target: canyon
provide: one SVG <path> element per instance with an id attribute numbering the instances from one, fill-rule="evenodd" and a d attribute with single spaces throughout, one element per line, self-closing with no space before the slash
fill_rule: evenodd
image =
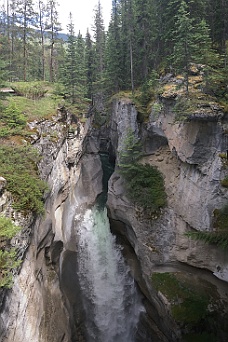
<path id="1" fill-rule="evenodd" d="M 23 228 L 11 242 L 20 252 L 23 263 L 15 277 L 12 290 L 1 290 L 0 342 L 81 342 L 94 339 L 88 336 L 79 271 L 80 249 L 81 243 L 79 229 L 85 213 L 95 205 L 98 198 L 104 191 L 104 175 L 106 171 L 101 159 L 102 154 L 106 156 L 106 161 L 112 169 L 107 186 L 107 212 L 111 231 L 120 245 L 131 275 L 134 279 L 141 302 L 137 309 L 141 312 L 134 341 L 185 341 L 185 337 L 207 334 L 225 342 L 228 335 L 227 325 L 228 309 L 228 267 L 227 250 L 213 244 L 193 239 L 190 232 L 213 232 L 215 228 L 216 212 L 228 204 L 228 191 L 220 182 L 227 176 L 226 153 L 227 115 L 214 103 L 199 106 L 186 120 L 177 120 L 175 105 L 177 95 L 170 91 L 162 93 L 150 112 L 147 120 L 141 120 L 135 101 L 123 96 L 113 100 L 109 110 L 110 118 L 103 125 L 94 124 L 96 112 L 88 117 L 86 123 L 81 122 L 64 108 L 59 109 L 58 114 L 50 120 L 37 121 L 29 123 L 34 132 L 31 139 L 32 145 L 38 149 L 42 158 L 39 165 L 40 177 L 48 182 L 49 190 L 45 199 L 45 215 L 37 218 L 29 216 L 25 217 L 13 211 L 10 196 L 4 189 L 4 181 L 1 185 L 0 211 L 7 216 L 13 217 Z M 125 180 L 119 171 L 118 163 L 129 129 L 142 143 L 142 155 L 140 162 L 157 168 L 163 176 L 168 204 L 156 214 L 148 215 L 127 196 Z M 196 318 L 197 304 L 198 300 L 204 310 Z M 172 295 L 167 288 L 171 287 L 175 284 Z"/>

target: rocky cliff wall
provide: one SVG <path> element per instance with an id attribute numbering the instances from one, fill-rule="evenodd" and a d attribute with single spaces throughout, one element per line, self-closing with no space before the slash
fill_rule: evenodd
<path id="1" fill-rule="evenodd" d="M 147 123 L 142 124 L 137 121 L 137 113 L 133 104 L 125 99 L 114 102 L 111 123 L 111 140 L 116 151 L 117 157 L 129 128 L 143 141 L 144 156 L 140 161 L 157 167 L 164 177 L 168 203 L 158 218 L 150 220 L 146 218 L 142 210 L 129 201 L 126 195 L 126 189 L 124 181 L 117 168 L 111 178 L 109 183 L 108 204 L 113 230 L 124 235 L 130 243 L 140 263 L 143 281 L 139 279 L 139 283 L 143 292 L 155 307 L 164 324 L 158 323 L 165 335 L 160 339 L 172 341 L 182 340 L 183 330 L 189 324 L 176 320 L 172 321 L 169 314 L 174 309 L 165 291 L 155 291 L 152 280 L 153 273 L 166 273 L 185 278 L 185 282 L 191 284 L 195 283 L 196 292 L 207 291 L 199 287 L 204 281 L 208 288 L 213 288 L 213 311 L 218 321 L 223 320 L 222 327 L 216 329 L 224 329 L 218 340 L 225 341 L 228 333 L 224 327 L 227 313 L 228 267 L 227 251 L 221 249 L 216 246 L 189 238 L 186 233 L 193 231 L 213 231 L 214 213 L 219 209 L 226 205 L 228 193 L 226 189 L 221 187 L 220 180 L 224 178 L 226 172 L 224 164 L 219 155 L 224 150 L 224 138 L 227 122 L 220 113 L 217 119 L 210 120 L 213 113 L 206 114 L 188 121 L 177 121 L 173 108 L 175 103 L 172 99 L 165 97 L 158 104 L 160 109 L 159 113 L 152 111 Z M 146 291 L 142 281 L 146 283 Z M 221 318 L 217 317 L 219 311 Z"/>
<path id="2" fill-rule="evenodd" d="M 221 112 L 217 118 L 214 113 L 193 117 L 188 121 L 177 121 L 173 106 L 173 99 L 166 96 L 159 101 L 159 113 L 152 110 L 147 123 L 138 122 L 138 113 L 133 103 L 128 99 L 121 99 L 113 103 L 112 114 L 109 127 L 100 132 L 92 127 L 91 117 L 85 125 L 72 119 L 67 113 L 63 112 L 51 121 L 35 122 L 30 124 L 35 133 L 32 137 L 32 142 L 39 150 L 42 156 L 40 167 L 41 177 L 47 180 L 50 188 L 45 204 L 46 215 L 35 220 L 31 217 L 24 220 L 20 215 L 14 218 L 24 225 L 22 233 L 14 239 L 24 257 L 23 264 L 19 275 L 15 277 L 15 284 L 5 297 L 1 310 L 0 328 L 0 342 L 8 342 L 37 341 L 41 342 L 72 341 L 86 341 L 86 336 L 80 290 L 77 275 L 77 221 L 80 221 L 83 210 L 94 203 L 97 197 L 102 191 L 102 168 L 100 158 L 98 154 L 100 150 L 111 151 L 117 162 L 129 129 L 142 140 L 144 152 L 141 162 L 156 166 L 164 176 L 167 199 L 167 206 L 161 210 L 160 215 L 149 217 L 127 197 L 125 184 L 117 166 L 109 182 L 108 201 L 109 214 L 112 228 L 123 242 L 125 255 L 132 269 L 133 274 L 144 296 L 144 303 L 147 313 L 140 323 L 140 328 L 145 334 L 143 338 L 147 341 L 183 341 L 183 332 L 189 332 L 194 324 L 203 331 L 202 324 L 210 325 L 205 318 L 205 311 L 213 324 L 210 333 L 219 330 L 219 341 L 226 341 L 227 335 L 226 321 L 228 297 L 227 278 L 228 269 L 227 252 L 215 246 L 191 239 L 185 234 L 192 231 L 212 231 L 214 227 L 215 212 L 226 204 L 228 194 L 226 188 L 221 187 L 220 180 L 226 176 L 226 167 L 218 153 L 226 151 L 226 135 L 227 123 Z M 200 325 L 187 315 L 181 304 L 185 305 L 186 290 L 192 294 L 192 302 L 200 302 L 199 294 L 207 292 L 209 300 L 200 320 Z M 175 298 L 168 296 L 164 287 L 164 281 L 157 287 L 151 276 L 162 274 L 174 275 L 176 287 L 174 290 Z M 17 216 L 10 208 L 10 198 L 2 187 L 0 200 L 1 210 Z M 181 321 L 178 316 L 173 317 L 173 312 L 178 308 L 185 320 Z M 176 294 L 184 285 L 186 289 L 182 298 Z M 167 287 L 173 287 L 172 281 Z"/>
<path id="3" fill-rule="evenodd" d="M 73 119 L 64 111 L 50 121 L 34 122 L 29 124 L 35 133 L 32 137 L 32 142 L 39 150 L 43 158 L 39 164 L 41 177 L 47 181 L 50 189 L 45 202 L 45 215 L 29 222 L 26 227 L 25 222 L 21 222 L 24 228 L 17 238 L 19 249 L 22 253 L 22 245 L 26 245 L 23 251 L 24 259 L 19 275 L 15 276 L 14 287 L 6 292 L 1 308 L 0 331 L 0 342 L 20 342 L 24 341 L 43 342 L 62 342 L 85 341 L 83 313 L 77 276 L 77 235 L 75 231 L 75 217 L 83 212 L 83 208 L 93 204 L 97 196 L 102 190 L 102 169 L 98 151 L 93 143 L 93 151 L 88 147 L 90 142 L 84 143 L 90 127 L 90 120 L 84 125 L 79 122 L 69 131 Z M 1 208 L 9 210 L 10 204 L 4 191 L 1 197 Z"/>

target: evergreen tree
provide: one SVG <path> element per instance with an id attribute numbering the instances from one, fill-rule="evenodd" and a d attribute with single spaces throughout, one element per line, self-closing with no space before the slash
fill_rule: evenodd
<path id="1" fill-rule="evenodd" d="M 22 32 L 23 54 L 23 80 L 26 81 L 28 76 L 27 74 L 28 72 L 28 50 L 29 40 L 31 40 L 33 31 L 31 30 L 31 26 L 33 25 L 36 20 L 35 18 L 36 14 L 34 10 L 33 4 L 32 0 L 19 0 L 18 5 L 17 11 L 18 15 L 18 22 L 20 26 L 20 28 Z"/>
<path id="2" fill-rule="evenodd" d="M 86 98 L 85 97 L 87 93 L 86 82 L 86 73 L 85 54 L 85 42 L 80 32 L 80 30 L 76 39 L 76 65 L 77 85 L 77 97 L 80 99 Z"/>
<path id="3" fill-rule="evenodd" d="M 174 33 L 175 37 L 175 41 L 174 50 L 172 56 L 173 60 L 173 64 L 177 71 L 185 70 L 186 78 L 186 91 L 188 94 L 189 82 L 189 67 L 192 60 L 192 55 L 194 47 L 195 49 L 194 42 L 193 21 L 188 10 L 186 2 L 182 0 L 178 11 L 175 17 L 176 21 L 176 25 Z"/>
<path id="4" fill-rule="evenodd" d="M 135 25 L 134 29 L 135 35 L 134 34 L 135 54 L 135 58 L 136 62 L 134 67 L 135 73 L 135 79 L 138 84 L 144 83 L 147 78 L 155 64 L 156 58 L 156 49 L 157 29 L 157 25 L 156 10 L 154 1 L 148 0 L 143 1 L 139 0 L 135 0 L 135 6 L 134 10 L 135 14 Z"/>
<path id="5" fill-rule="evenodd" d="M 104 91 L 105 61 L 105 35 L 103 18 L 101 5 L 99 0 L 96 10 L 95 8 L 94 27 L 94 37 L 95 41 L 94 48 L 94 66 L 95 74 L 94 72 L 95 77 L 94 88 L 94 92 L 96 96 L 100 96 L 102 95 Z"/>
<path id="6" fill-rule="evenodd" d="M 41 75 L 42 80 L 45 80 L 45 31 L 46 13 L 46 7 L 44 2 L 42 1 L 44 0 L 38 0 L 39 16 L 39 24 L 40 36 L 41 54 L 41 61 L 42 59 L 41 66 Z"/>
<path id="7" fill-rule="evenodd" d="M 87 30 L 85 44 L 85 60 L 86 78 L 87 97 L 92 100 L 93 93 L 94 73 L 94 51 L 93 44 L 90 33 L 89 32 L 87 28 Z"/>
<path id="8" fill-rule="evenodd" d="M 55 57 L 55 46 L 57 42 L 58 38 L 58 32 L 61 31 L 61 26 L 58 19 L 58 13 L 57 8 L 58 4 L 56 0 L 49 0 L 47 4 L 47 18 L 49 18 L 49 20 L 46 25 L 46 29 L 48 30 L 50 37 L 50 53 L 49 70 L 50 76 L 49 74 L 50 82 L 55 82 L 56 78 L 57 69 L 55 65 L 56 60 Z"/>
<path id="9" fill-rule="evenodd" d="M 117 92 L 123 88 L 123 72 L 121 63 L 122 59 L 121 32 L 120 1 L 118 0 L 113 0 L 112 5 L 112 11 L 107 38 L 106 49 L 106 58 L 107 74 L 108 88 L 110 92 Z"/>
<path id="10" fill-rule="evenodd" d="M 77 70 L 76 47 L 76 39 L 74 30 L 74 26 L 72 17 L 72 13 L 70 13 L 69 18 L 69 23 L 67 27 L 68 29 L 68 36 L 67 47 L 65 63 L 65 77 L 64 82 L 67 87 L 67 90 L 70 94 L 71 99 L 72 103 L 75 103 L 76 99 L 76 91 L 77 77 L 77 73 L 76 68 Z"/>

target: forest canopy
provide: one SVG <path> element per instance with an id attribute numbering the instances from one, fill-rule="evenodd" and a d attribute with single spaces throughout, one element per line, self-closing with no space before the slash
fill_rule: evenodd
<path id="1" fill-rule="evenodd" d="M 61 38 L 61 25 L 58 14 L 58 4 L 56 0 L 7 0 L 7 6 L 2 6 L 0 10 L 0 65 L 2 81 L 37 81 L 42 80 L 61 83 L 66 87 L 69 96 L 73 103 L 82 97 L 91 99 L 102 93 L 110 94 L 123 90 L 137 88 L 148 82 L 155 70 L 160 75 L 168 72 L 177 73 L 188 73 L 189 63 L 200 63 L 205 64 L 212 75 L 216 77 L 224 90 L 220 96 L 225 96 L 227 87 L 228 15 L 228 7 L 225 0 L 113 0 L 110 24 L 106 33 L 102 13 L 102 8 L 99 2 L 94 12 L 94 21 L 92 32 L 87 31 L 85 38 L 80 33 L 75 33 L 73 16 L 69 14 L 67 41 Z"/>

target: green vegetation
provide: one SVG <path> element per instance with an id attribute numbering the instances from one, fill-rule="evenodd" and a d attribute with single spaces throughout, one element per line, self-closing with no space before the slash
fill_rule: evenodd
<path id="1" fill-rule="evenodd" d="M 221 179 L 220 183 L 223 187 L 228 188 L 228 176 L 226 176 L 222 181 Z"/>
<path id="2" fill-rule="evenodd" d="M 42 181 L 39 178 L 36 165 L 39 159 L 37 151 L 29 147 L 19 146 L 0 146 L 0 173 L 7 181 L 7 188 L 12 194 L 14 201 L 13 206 L 15 210 L 26 212 L 31 211 L 37 214 L 43 213 L 44 208 L 43 203 L 43 194 L 46 189 L 47 191 L 47 185 Z"/>
<path id="3" fill-rule="evenodd" d="M 16 250 L 14 249 L 9 250 L 11 251 L 6 251 L 0 250 L 0 287 L 9 288 L 11 288 L 13 284 L 13 272 L 16 268 L 20 266 L 21 262 L 21 260 L 17 260 Z"/>
<path id="4" fill-rule="evenodd" d="M 0 238 L 2 238 L 11 239 L 21 228 L 15 225 L 9 218 L 2 216 L 0 216 Z"/>
<path id="5" fill-rule="evenodd" d="M 8 250 L 4 250 L 0 249 L 0 287 L 10 288 L 12 286 L 13 282 L 13 273 L 12 273 L 21 263 L 21 261 L 17 260 L 17 256 L 16 249 L 12 248 Z M 8 240 L 15 236 L 17 232 L 21 230 L 21 227 L 15 225 L 9 218 L 2 216 L 0 216 L 0 236 L 1 244 L 5 244 L 5 248 L 7 244 L 8 246 L 7 240 Z"/>
<path id="6" fill-rule="evenodd" d="M 220 209 L 215 209 L 214 212 L 215 221 L 214 222 L 214 226 L 217 230 L 218 232 L 225 231 L 228 233 L 228 204 L 226 205 Z"/>
<path id="7" fill-rule="evenodd" d="M 12 90 L 13 89 L 16 93 L 17 95 L 25 97 L 29 99 L 34 99 L 32 100 L 38 99 L 42 97 L 44 97 L 45 93 L 49 90 L 47 90 L 48 83 L 44 82 L 40 82 L 36 81 L 38 82 L 17 82 L 11 83 Z"/>
<path id="8" fill-rule="evenodd" d="M 213 334 L 212 334 L 205 332 L 201 332 L 203 333 L 187 334 L 184 338 L 184 342 L 214 342 L 218 342 L 218 341 L 217 337 Z"/>
<path id="9" fill-rule="evenodd" d="M 49 118 L 56 114 L 56 110 L 58 103 L 62 101 L 61 97 L 58 97 L 49 96 L 34 100 L 23 97 L 13 97 L 8 99 L 8 104 L 10 107 L 11 103 L 15 103 L 15 105 L 22 114 L 23 112 L 28 122 L 29 121 L 38 120 L 42 119 Z"/>
<path id="10" fill-rule="evenodd" d="M 212 285 L 201 279 L 195 280 L 190 275 L 183 273 L 171 273 L 167 272 L 165 273 L 152 273 L 152 283 L 156 290 L 161 292 L 169 301 L 171 304 L 171 313 L 176 322 L 181 325 L 188 335 L 184 341 L 190 341 L 190 336 L 196 336 L 196 341 L 204 341 L 205 336 L 210 336 L 209 341 L 214 341 L 213 336 L 213 328 L 210 322 L 214 318 L 215 312 L 209 310 L 209 306 L 216 305 L 217 297 L 217 289 Z"/>
<path id="11" fill-rule="evenodd" d="M 2 5 L 0 12 L 0 48 L 1 52 L 0 65 L 1 69 L 0 80 L 5 81 L 35 81 L 32 88 L 19 82 L 15 86 L 18 93 L 30 98 L 39 98 L 44 95 L 45 80 L 65 84 L 71 102 L 77 102 L 79 97 L 94 99 L 129 89 L 136 95 L 138 90 L 141 94 L 139 111 L 146 113 L 146 103 L 150 103 L 154 90 L 154 85 L 151 81 L 156 73 L 159 77 L 169 73 L 174 75 L 178 73 L 185 74 L 184 87 L 188 91 L 188 85 L 191 63 L 202 64 L 206 65 L 204 91 L 208 94 L 217 97 L 227 106 L 227 64 L 228 11 L 223 0 L 198 0 L 194 1 L 178 0 L 143 0 L 130 0 L 117 0 L 112 2 L 110 25 L 106 34 L 105 30 L 101 4 L 96 6 L 93 27 L 93 38 L 88 30 L 84 38 L 80 33 L 75 35 L 72 14 L 69 20 L 67 41 L 64 41 L 59 33 L 61 27 L 58 16 L 58 5 L 56 0 L 47 1 L 47 7 L 42 0 L 38 9 L 31 1 L 23 8 L 23 2 L 8 0 L 7 9 Z"/>
<path id="12" fill-rule="evenodd" d="M 187 119 L 189 113 L 192 113 L 193 105 L 190 100 L 189 98 L 183 97 L 179 97 L 176 101 L 175 106 L 174 104 L 173 110 L 175 114 L 175 120 L 179 121 L 183 121 Z"/>
<path id="13" fill-rule="evenodd" d="M 186 281 L 186 279 L 181 277 L 181 274 L 175 273 L 153 273 L 152 278 L 152 283 L 156 290 L 158 290 L 162 292 L 172 304 L 171 309 L 172 315 L 177 322 L 193 325 L 199 322 L 204 319 L 207 314 L 207 309 L 209 302 L 209 296 L 203 293 L 202 289 L 198 289 Z"/>
<path id="14" fill-rule="evenodd" d="M 15 102 L 11 101 L 7 107 L 6 108 L 2 108 L 2 110 L 0 114 L 0 138 L 5 138 L 9 136 L 21 134 L 23 134 L 23 129 L 25 128 L 26 122 L 26 118 L 24 115 L 17 106 Z"/>
<path id="15" fill-rule="evenodd" d="M 224 249 L 228 249 L 228 204 L 221 209 L 215 209 L 214 212 L 214 228 L 215 230 L 211 232 L 205 231 L 195 231 L 186 233 L 187 236 L 196 240 L 200 240 L 205 242 L 211 244 L 215 245 Z"/>
<path id="16" fill-rule="evenodd" d="M 129 198 L 133 201 L 138 205 L 151 212 L 158 212 L 160 208 L 164 207 L 166 204 L 166 195 L 165 191 L 164 182 L 162 175 L 156 168 L 147 164 L 145 165 L 138 163 L 141 155 L 141 147 L 139 142 L 135 136 L 132 131 L 129 130 L 128 134 L 124 142 L 124 146 L 120 154 L 120 164 L 119 162 L 120 172 L 126 181 L 126 188 Z"/>
<path id="17" fill-rule="evenodd" d="M 198 240 L 204 241 L 204 242 L 215 245 L 224 249 L 227 249 L 228 247 L 228 232 L 226 231 L 222 232 L 209 232 L 196 231 L 192 232 L 186 233 L 187 236 L 193 239 Z"/>

